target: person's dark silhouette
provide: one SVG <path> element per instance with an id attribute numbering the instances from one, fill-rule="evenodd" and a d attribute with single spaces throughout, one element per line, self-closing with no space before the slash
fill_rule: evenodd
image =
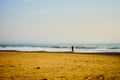
<path id="1" fill-rule="evenodd" d="M 72 52 L 74 52 L 74 46 L 70 47 L 72 48 Z"/>

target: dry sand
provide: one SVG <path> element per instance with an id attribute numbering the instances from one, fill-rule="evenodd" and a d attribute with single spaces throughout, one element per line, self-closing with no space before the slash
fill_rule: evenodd
<path id="1" fill-rule="evenodd" d="M 94 54 L 68 53 L 47 52 L 26 52 L 8 51 L 0 51 L 0 80 L 120 80 L 120 55 L 116 55 L 110 54 L 112 55 L 100 54 Z"/>

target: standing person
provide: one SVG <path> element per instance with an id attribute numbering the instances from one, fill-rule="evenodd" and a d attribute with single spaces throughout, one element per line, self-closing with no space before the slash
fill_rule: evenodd
<path id="1" fill-rule="evenodd" d="M 70 47 L 72 48 L 72 52 L 74 52 L 74 46 Z"/>

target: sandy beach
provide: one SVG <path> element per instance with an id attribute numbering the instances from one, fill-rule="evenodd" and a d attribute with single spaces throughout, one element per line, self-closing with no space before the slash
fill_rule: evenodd
<path id="1" fill-rule="evenodd" d="M 108 54 L 110 53 L 94 54 L 76 53 L 54 52 L 28 52 L 10 51 L 0 51 L 0 80 L 120 80 L 120 55 L 118 54 Z"/>

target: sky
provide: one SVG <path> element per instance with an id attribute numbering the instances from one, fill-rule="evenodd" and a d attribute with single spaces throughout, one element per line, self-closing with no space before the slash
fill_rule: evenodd
<path id="1" fill-rule="evenodd" d="M 120 0 L 0 0 L 0 43 L 56 43 L 56 42 L 60 43 L 64 42 L 71 43 L 92 42 L 120 42 Z"/>

